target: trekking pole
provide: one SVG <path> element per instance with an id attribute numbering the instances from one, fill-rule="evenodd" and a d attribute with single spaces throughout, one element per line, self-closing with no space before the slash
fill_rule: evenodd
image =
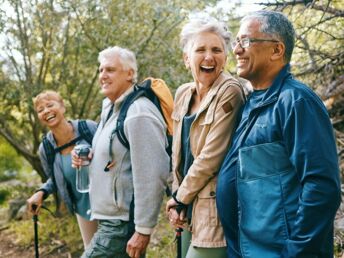
<path id="1" fill-rule="evenodd" d="M 180 228 L 176 228 L 175 233 L 176 231 L 177 250 L 177 258 L 182 258 L 182 241 L 181 237 L 183 230 L 183 228 L 179 227 Z M 184 206 L 180 205 L 177 205 L 176 210 L 178 214 L 180 214 Z"/>
<path id="2" fill-rule="evenodd" d="M 182 244 L 181 235 L 183 231 L 183 229 L 182 228 L 178 228 L 175 230 L 176 234 L 177 248 L 177 258 L 182 258 Z"/>
<path id="3" fill-rule="evenodd" d="M 36 214 L 33 215 L 34 229 L 34 244 L 35 254 L 35 258 L 39 258 L 38 240 L 38 215 Z M 35 212 L 37 208 L 37 205 L 32 205 L 32 208 Z"/>

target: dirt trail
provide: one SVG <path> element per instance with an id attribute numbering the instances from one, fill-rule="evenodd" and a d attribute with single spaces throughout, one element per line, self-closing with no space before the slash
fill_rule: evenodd
<path id="1" fill-rule="evenodd" d="M 33 245 L 26 247 L 22 247 L 16 244 L 15 235 L 10 233 L 5 226 L 4 228 L 0 228 L 0 258 L 31 258 L 35 257 L 34 247 Z M 55 248 L 51 251 L 47 252 L 47 248 L 39 247 L 40 258 L 73 258 L 73 256 L 69 253 L 66 245 L 60 245 Z"/>

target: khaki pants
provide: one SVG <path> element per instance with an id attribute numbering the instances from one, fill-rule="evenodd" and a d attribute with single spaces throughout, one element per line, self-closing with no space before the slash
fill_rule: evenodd
<path id="1" fill-rule="evenodd" d="M 102 258 L 129 258 L 126 252 L 127 243 L 135 231 L 135 227 L 133 222 L 124 221 L 120 220 L 98 220 L 98 230 L 94 235 L 89 246 L 86 249 L 81 258 L 95 258 L 97 257 Z"/>

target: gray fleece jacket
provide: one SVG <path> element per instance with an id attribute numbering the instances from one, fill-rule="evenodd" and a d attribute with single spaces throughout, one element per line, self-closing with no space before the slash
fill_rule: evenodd
<path id="1" fill-rule="evenodd" d="M 110 158 L 109 147 L 111 133 L 116 126 L 116 121 L 119 113 L 120 107 L 124 99 L 133 89 L 131 86 L 120 98 L 115 101 L 114 111 L 110 118 L 105 122 L 107 116 L 112 104 L 109 99 L 104 99 L 102 109 L 101 120 L 93 140 L 92 146 L 93 150 L 93 157 L 90 166 L 90 188 L 91 218 L 102 220 L 118 219 L 128 221 L 130 204 L 134 196 L 134 222 L 136 227 L 136 231 L 143 234 L 151 234 L 154 227 L 157 223 L 158 216 L 169 174 L 169 166 L 170 162 L 169 157 L 165 150 L 167 146 L 166 131 L 166 125 L 162 116 L 156 107 L 151 101 L 144 97 L 137 99 L 129 108 L 124 124 L 124 131 L 130 146 L 130 150 L 126 149 L 119 141 L 116 134 L 111 145 L 113 156 L 114 165 L 107 173 L 104 170 Z"/>

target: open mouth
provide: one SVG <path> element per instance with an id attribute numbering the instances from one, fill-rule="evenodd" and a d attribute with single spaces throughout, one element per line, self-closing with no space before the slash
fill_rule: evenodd
<path id="1" fill-rule="evenodd" d="M 200 66 L 200 70 L 203 72 L 207 73 L 211 73 L 215 71 L 215 66 Z"/>
<path id="2" fill-rule="evenodd" d="M 49 121 L 55 118 L 57 116 L 55 115 L 49 115 L 46 119 L 46 121 Z"/>

